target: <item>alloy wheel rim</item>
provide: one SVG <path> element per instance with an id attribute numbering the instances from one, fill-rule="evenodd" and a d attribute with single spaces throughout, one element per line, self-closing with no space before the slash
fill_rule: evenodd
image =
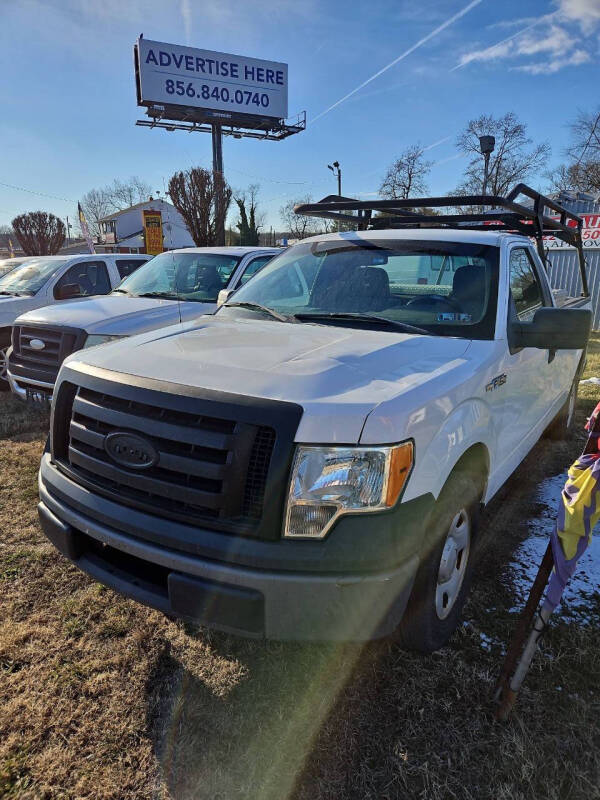
<path id="1" fill-rule="evenodd" d="M 8 382 L 8 374 L 7 376 L 8 368 L 8 359 L 7 357 L 8 347 L 0 348 L 0 381 Z"/>
<path id="2" fill-rule="evenodd" d="M 464 579 L 470 554 L 471 540 L 471 525 L 469 515 L 466 509 L 461 509 L 454 517 L 449 527 L 440 561 L 436 590 L 436 612 L 439 619 L 446 619 L 451 612 L 458 598 Z"/>

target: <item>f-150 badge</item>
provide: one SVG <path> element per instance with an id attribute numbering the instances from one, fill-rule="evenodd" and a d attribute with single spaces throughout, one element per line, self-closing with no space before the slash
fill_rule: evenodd
<path id="1" fill-rule="evenodd" d="M 506 383 L 507 379 L 506 373 L 501 375 L 494 377 L 491 382 L 486 385 L 486 392 L 492 391 L 498 388 Z"/>

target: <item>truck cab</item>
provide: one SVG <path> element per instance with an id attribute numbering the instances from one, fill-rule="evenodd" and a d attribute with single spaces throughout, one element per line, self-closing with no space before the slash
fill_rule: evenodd
<path id="1" fill-rule="evenodd" d="M 54 396 L 50 441 L 40 468 L 40 519 L 47 536 L 65 556 L 103 583 L 167 613 L 246 636 L 301 640 L 363 640 L 394 634 L 415 650 L 430 651 L 445 644 L 459 621 L 474 566 L 479 513 L 547 429 L 560 436 L 568 435 L 590 322 L 587 297 L 575 299 L 570 307 L 556 308 L 540 257 L 530 238 L 512 230 L 432 227 L 428 225 L 337 233 L 307 239 L 276 257 L 213 315 L 202 317 L 184 331 L 171 328 L 73 354 L 61 367 Z M 422 272 L 423 259 L 438 259 L 435 281 Z"/>
<path id="2" fill-rule="evenodd" d="M 202 314 L 215 312 L 219 293 L 223 288 L 230 292 L 242 285 L 278 252 L 281 248 L 249 247 L 225 247 L 221 248 L 185 248 L 166 252 L 154 258 L 133 274 L 127 276 L 108 294 L 91 298 L 82 298 L 25 313 L 16 319 L 12 331 L 12 350 L 8 359 L 7 377 L 13 393 L 22 399 L 38 399 L 43 401 L 51 396 L 56 376 L 64 358 L 74 351 L 174 324 L 184 324 Z M 124 258 L 116 258 L 117 268 Z"/>

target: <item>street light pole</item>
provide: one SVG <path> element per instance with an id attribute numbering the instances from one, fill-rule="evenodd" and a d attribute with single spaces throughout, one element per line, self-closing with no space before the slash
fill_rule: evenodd
<path id="1" fill-rule="evenodd" d="M 489 164 L 491 153 L 493 152 L 495 145 L 495 137 L 487 135 L 479 136 L 480 150 L 484 158 L 484 174 L 482 192 L 483 196 L 487 194 L 487 187 L 489 176 Z"/>
<path id="2" fill-rule="evenodd" d="M 338 161 L 334 161 L 332 165 L 327 164 L 328 168 L 335 174 L 333 175 L 337 177 L 338 191 L 338 196 L 342 196 L 341 172 L 341 168 Z"/>

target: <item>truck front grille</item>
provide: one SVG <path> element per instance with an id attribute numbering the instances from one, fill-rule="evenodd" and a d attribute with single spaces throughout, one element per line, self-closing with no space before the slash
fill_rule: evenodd
<path id="1" fill-rule="evenodd" d="M 75 329 L 56 329 L 43 326 L 14 326 L 12 333 L 12 351 L 9 364 L 11 373 L 20 378 L 49 383 L 54 383 L 60 367 L 64 359 L 73 352 L 82 346 L 85 332 Z M 30 344 L 38 340 L 44 347 L 36 348 Z"/>
<path id="2" fill-rule="evenodd" d="M 117 502 L 160 516 L 254 536 L 262 519 L 272 459 L 278 432 L 272 425 L 236 418 L 232 414 L 222 415 L 223 404 L 198 401 L 195 411 L 193 399 L 168 393 L 146 392 L 117 385 L 109 391 L 63 383 L 54 408 L 53 459 L 71 478 Z M 140 437 L 157 456 L 150 465 L 128 465 L 117 459 L 107 446 L 107 436 L 118 433 Z M 286 454 L 291 457 L 291 440 Z"/>

